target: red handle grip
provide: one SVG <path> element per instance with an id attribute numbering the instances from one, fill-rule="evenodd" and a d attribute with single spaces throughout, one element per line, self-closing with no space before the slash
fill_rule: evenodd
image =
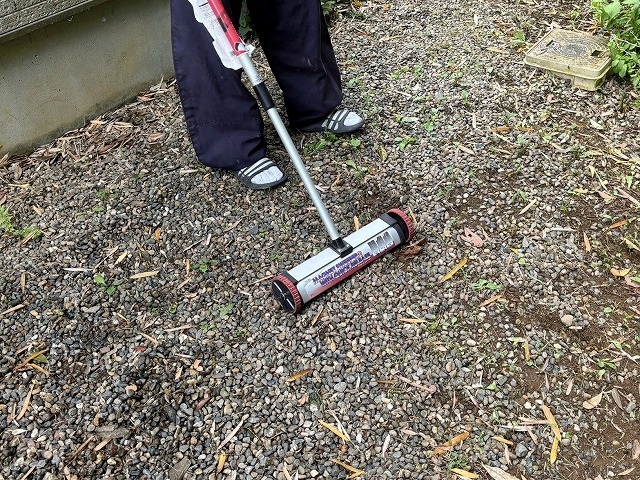
<path id="1" fill-rule="evenodd" d="M 232 48 L 235 55 L 239 56 L 247 52 L 247 49 L 243 41 L 238 34 L 234 26 L 223 5 L 221 0 L 207 0 L 212 10 Z"/>

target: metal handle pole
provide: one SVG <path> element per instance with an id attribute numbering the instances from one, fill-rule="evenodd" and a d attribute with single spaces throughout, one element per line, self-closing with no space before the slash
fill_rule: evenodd
<path id="1" fill-rule="evenodd" d="M 292 161 L 295 168 L 307 191 L 332 241 L 341 238 L 329 213 L 317 190 L 283 122 L 276 108 L 272 104 L 271 98 L 265 99 L 262 97 L 269 94 L 264 87 L 262 78 L 255 68 L 249 54 L 245 53 L 237 57 L 241 64 L 252 86 L 256 88 L 256 92 L 279 136 L 284 146 Z"/>

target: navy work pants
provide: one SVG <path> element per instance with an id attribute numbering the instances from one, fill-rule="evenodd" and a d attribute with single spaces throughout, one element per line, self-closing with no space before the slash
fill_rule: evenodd
<path id="1" fill-rule="evenodd" d="M 242 169 L 267 156 L 267 148 L 262 134 L 264 125 L 255 97 L 246 88 L 240 78 L 240 72 L 225 68 L 212 45 L 212 39 L 204 26 L 196 20 L 191 4 L 186 0 L 171 0 L 171 20 L 173 60 L 180 97 L 190 137 L 199 160 L 209 167 L 236 170 Z M 298 128 L 308 126 L 325 118 L 342 100 L 340 75 L 319 0 L 246 0 L 252 22 L 272 71 L 281 89 L 290 125 Z M 237 25 L 241 7 L 241 0 L 223 0 L 227 12 Z"/>

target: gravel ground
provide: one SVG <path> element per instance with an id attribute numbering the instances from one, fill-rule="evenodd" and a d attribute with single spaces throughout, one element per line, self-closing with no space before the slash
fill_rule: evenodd
<path id="1" fill-rule="evenodd" d="M 271 127 L 268 132 L 274 155 L 292 175 L 287 185 L 267 193 L 244 191 L 230 174 L 201 167 L 191 150 L 173 82 L 162 82 L 130 103 L 25 156 L 0 161 L 0 205 L 10 213 L 13 231 L 0 233 L 0 377 L 0 479 L 85 479 L 418 478 L 571 479 L 640 478 L 639 387 L 640 285 L 632 280 L 640 276 L 640 100 L 629 84 L 612 77 L 596 92 L 584 92 L 523 64 L 524 50 L 553 26 L 586 30 L 592 26 L 587 4 L 564 2 L 364 2 L 333 21 L 332 28 L 345 82 L 346 102 L 366 114 L 369 124 L 359 136 L 337 139 L 321 134 L 293 135 L 340 231 L 352 232 L 356 218 L 363 226 L 390 208 L 402 208 L 416 220 L 415 242 L 387 256 L 319 298 L 295 317 L 282 312 L 270 296 L 269 277 L 323 249 L 328 239 Z M 260 49 L 255 61 L 265 69 Z"/>

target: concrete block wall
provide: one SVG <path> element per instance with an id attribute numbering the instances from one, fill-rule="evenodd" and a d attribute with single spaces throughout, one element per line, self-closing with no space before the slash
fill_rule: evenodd
<path id="1" fill-rule="evenodd" d="M 0 0 L 0 156 L 25 153 L 69 130 L 82 126 L 89 120 L 125 102 L 165 78 L 173 76 L 170 42 L 169 0 L 108 0 L 85 2 L 66 0 L 53 1 L 31 0 Z"/>
<path id="2" fill-rule="evenodd" d="M 0 0 L 0 41 L 5 41 L 61 19 L 66 18 L 76 13 L 89 8 L 107 0 Z"/>

